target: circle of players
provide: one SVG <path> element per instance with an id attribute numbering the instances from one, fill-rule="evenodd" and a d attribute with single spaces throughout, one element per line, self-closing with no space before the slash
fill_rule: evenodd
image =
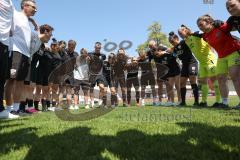
<path id="1" fill-rule="evenodd" d="M 178 34 L 170 31 L 168 39 L 173 46 L 169 48 L 153 40 L 149 40 L 148 45 L 148 51 L 141 50 L 138 57 L 129 57 L 123 48 L 118 49 L 117 53 L 109 53 L 107 56 L 101 52 L 102 44 L 99 42 L 95 42 L 94 51 L 90 52 L 82 48 L 79 55 L 75 50 L 77 43 L 73 40 L 67 41 L 69 42 L 53 40 L 49 48 L 46 45 L 52 37 L 53 27 L 47 24 L 38 26 L 34 19 L 32 18 L 37 11 L 37 6 L 35 0 L 21 0 L 21 11 L 17 11 L 14 7 L 11 0 L 0 0 L 0 7 L 0 103 L 0 118 L 16 118 L 27 113 L 34 113 L 39 111 L 39 103 L 43 111 L 59 109 L 65 102 L 70 109 L 79 109 L 79 101 L 80 89 L 82 89 L 84 101 L 84 107 L 87 109 L 99 106 L 106 108 L 119 106 L 118 89 L 120 85 L 122 102 L 123 106 L 131 106 L 132 92 L 132 86 L 134 89 L 136 101 L 136 106 L 145 106 L 146 100 L 150 101 L 155 106 L 186 106 L 187 81 L 189 80 L 194 98 L 194 106 L 207 107 L 207 99 L 209 90 L 208 83 L 210 80 L 213 87 L 216 99 L 212 107 L 221 108 L 229 108 L 228 103 L 229 90 L 227 85 L 228 77 L 232 80 L 234 87 L 239 98 L 240 98 L 240 44 L 239 39 L 230 32 L 236 30 L 240 32 L 240 0 L 228 0 L 226 3 L 226 8 L 232 16 L 225 22 L 213 19 L 210 15 L 206 14 L 197 19 L 198 28 L 203 32 L 195 32 L 185 25 L 181 25 L 178 30 Z M 166 85 L 167 99 L 166 103 L 162 103 L 163 85 Z M 150 85 L 151 93 L 150 100 L 146 98 L 146 87 Z M 199 104 L 199 86 L 201 86 L 202 101 Z M 110 105 L 107 104 L 107 96 L 110 97 Z M 100 99 L 97 106 L 94 101 L 97 98 Z M 177 100 L 175 103 L 175 89 L 177 94 Z M 240 109 L 240 104 L 233 108 Z M 110 92 L 109 96 L 107 91 L 109 87 Z M 4 106 L 3 99 L 5 99 L 6 103 Z M 63 101 L 66 95 L 66 102 Z M 31 30 L 34 26 L 35 31 Z"/>

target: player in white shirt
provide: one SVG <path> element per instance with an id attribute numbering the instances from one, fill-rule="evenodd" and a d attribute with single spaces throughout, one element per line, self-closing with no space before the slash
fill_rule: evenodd
<path id="1" fill-rule="evenodd" d="M 10 36 L 10 31 L 12 24 L 13 12 L 13 8 L 14 8 L 11 0 L 1 0 L 0 3 L 0 118 L 18 118 L 18 116 L 11 114 L 9 111 L 5 110 L 3 102 L 4 88 L 5 83 L 7 78 L 8 78 L 10 73 L 9 66 L 8 61 L 9 63 L 9 56 Z"/>

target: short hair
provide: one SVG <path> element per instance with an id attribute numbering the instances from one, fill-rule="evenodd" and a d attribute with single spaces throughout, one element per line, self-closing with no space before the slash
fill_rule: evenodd
<path id="1" fill-rule="evenodd" d="M 45 31 L 49 32 L 54 30 L 54 28 L 47 24 L 43 24 L 45 25 L 42 25 L 38 28 L 40 28 L 40 32 L 42 35 Z"/>
<path id="2" fill-rule="evenodd" d="M 59 45 L 65 44 L 66 46 L 66 42 L 64 40 L 60 40 L 62 41 L 59 41 Z"/>
<path id="3" fill-rule="evenodd" d="M 101 42 L 96 42 L 95 45 L 102 45 Z"/>
<path id="4" fill-rule="evenodd" d="M 80 51 L 80 55 L 81 54 L 85 53 L 88 54 L 88 51 L 84 48 L 83 47 Z"/>
<path id="5" fill-rule="evenodd" d="M 125 49 L 123 48 L 119 48 L 118 50 L 118 54 L 120 50 L 123 50 L 125 54 Z"/>
<path id="6" fill-rule="evenodd" d="M 213 23 L 214 21 L 214 19 L 208 14 L 206 14 L 202 16 L 197 19 L 197 24 L 201 21 L 210 22 L 208 23 Z"/>
<path id="7" fill-rule="evenodd" d="M 77 44 L 75 40 L 70 40 L 69 39 L 68 44 L 70 43 L 74 43 L 76 45 Z"/>
<path id="8" fill-rule="evenodd" d="M 58 45 L 59 44 L 57 40 L 58 39 L 52 38 L 52 41 L 51 46 L 56 45 Z"/>
<path id="9" fill-rule="evenodd" d="M 36 4 L 35 0 L 22 0 L 21 3 L 21 8 L 22 10 L 26 2 L 31 2 L 35 4 Z"/>
<path id="10" fill-rule="evenodd" d="M 156 41 L 152 39 L 150 41 L 149 39 L 148 45 L 156 45 Z"/>
<path id="11" fill-rule="evenodd" d="M 141 50 L 138 52 L 139 56 L 140 56 L 144 54 L 144 55 L 148 55 L 147 54 L 145 50 Z"/>
<path id="12" fill-rule="evenodd" d="M 178 35 L 176 35 L 173 31 L 169 33 L 169 39 L 168 37 L 169 42 L 172 42 L 173 39 L 179 39 Z"/>
<path id="13" fill-rule="evenodd" d="M 192 32 L 190 31 L 192 30 L 185 25 L 183 23 L 180 27 L 180 29 L 178 31 L 179 36 L 183 39 L 184 39 L 184 38 L 180 32 L 179 32 L 181 28 L 185 28 L 185 29 L 189 31 L 187 32 Z"/>

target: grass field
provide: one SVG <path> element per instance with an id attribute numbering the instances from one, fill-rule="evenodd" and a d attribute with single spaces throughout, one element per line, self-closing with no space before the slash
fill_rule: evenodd
<path id="1" fill-rule="evenodd" d="M 142 108 L 132 107 L 127 108 L 119 107 L 101 117 L 87 121 L 62 121 L 56 116 L 54 112 L 40 113 L 30 116 L 14 120 L 0 120 L 0 160 L 61 160 L 81 159 L 85 160 L 90 159 L 110 160 L 115 159 L 126 159 L 130 160 L 147 159 L 154 160 L 167 159 L 174 160 L 179 159 L 190 160 L 194 159 L 205 160 L 232 160 L 230 159 L 240 160 L 240 111 L 234 110 L 226 110 L 206 108 L 198 108 L 184 107 L 180 108 L 172 107 L 146 107 Z M 235 97 L 231 97 L 231 105 L 236 105 L 239 100 Z M 213 103 L 212 100 L 209 104 Z"/>

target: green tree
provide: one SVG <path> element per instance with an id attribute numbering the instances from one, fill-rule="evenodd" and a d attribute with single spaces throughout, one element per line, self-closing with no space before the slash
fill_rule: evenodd
<path id="1" fill-rule="evenodd" d="M 138 46 L 136 50 L 138 52 L 143 50 L 147 50 L 148 46 L 148 42 L 151 40 L 155 40 L 157 43 L 157 45 L 163 44 L 169 47 L 171 46 L 166 35 L 162 32 L 161 31 L 161 26 L 159 22 L 152 22 L 154 23 L 150 25 L 147 30 L 149 32 L 148 35 L 147 41 L 139 45 Z"/>

